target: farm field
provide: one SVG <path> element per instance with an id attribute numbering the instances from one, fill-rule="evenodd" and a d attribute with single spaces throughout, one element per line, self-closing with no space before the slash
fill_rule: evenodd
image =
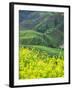
<path id="1" fill-rule="evenodd" d="M 20 70 L 19 74 L 19 78 L 22 79 L 28 79 L 43 78 L 52 78 L 63 77 L 64 75 L 64 58 L 61 54 L 64 52 L 62 51 L 58 52 L 57 50 L 58 57 L 57 55 L 55 56 L 53 56 L 49 55 L 47 51 L 46 52 L 42 50 L 42 51 L 38 49 L 37 50 L 34 46 L 34 48 L 20 48 L 20 58 L 19 62 L 20 66 L 19 69 Z M 48 50 L 49 52 L 49 49 Z"/>
<path id="2" fill-rule="evenodd" d="M 24 11 L 20 10 L 19 13 L 19 79 L 23 80 L 24 79 L 31 79 L 48 78 L 58 78 L 62 77 L 63 79 L 64 75 L 64 14 L 61 12 L 52 12 L 30 11 Z"/>

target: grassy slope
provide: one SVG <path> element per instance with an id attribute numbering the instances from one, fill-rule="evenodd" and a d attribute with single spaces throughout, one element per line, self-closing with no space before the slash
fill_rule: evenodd
<path id="1" fill-rule="evenodd" d="M 62 33 L 57 30 L 55 32 L 53 31 L 49 33 L 41 33 L 37 32 L 34 30 L 21 30 L 20 33 L 20 43 L 26 45 L 32 45 L 30 44 L 37 45 L 41 45 L 51 47 L 49 46 L 53 47 L 57 47 L 63 43 L 61 43 L 62 41 L 62 35 L 63 37 Z M 60 35 L 59 36 L 59 34 L 60 34 Z"/>
<path id="2" fill-rule="evenodd" d="M 20 37 L 24 37 L 35 36 L 33 35 L 37 36 L 36 35 L 42 36 L 42 34 L 33 30 L 27 30 L 23 31 L 24 30 L 20 31 Z"/>
<path id="3" fill-rule="evenodd" d="M 28 42 L 29 41 L 31 41 L 31 43 L 33 42 L 34 45 L 34 39 L 35 39 L 37 43 L 36 44 L 36 45 L 39 44 L 39 41 L 43 42 L 41 43 L 43 46 L 43 43 L 46 43 L 44 45 L 53 47 L 58 47 L 64 43 L 63 40 L 64 42 L 63 37 L 64 39 L 63 35 L 64 37 L 63 33 L 63 29 L 62 31 L 63 27 L 63 15 L 60 14 L 55 12 L 56 13 L 52 12 L 39 12 L 35 11 L 37 12 L 30 12 L 26 15 L 29 16 L 25 18 L 27 19 L 23 19 L 23 22 L 20 22 L 20 37 L 23 43 L 25 44 L 26 42 L 26 40 L 28 45 L 30 42 Z M 28 30 L 28 29 L 32 29 L 33 30 Z M 23 16 L 23 13 L 22 14 Z"/>
<path id="4" fill-rule="evenodd" d="M 45 52 L 52 56 L 54 55 L 55 56 L 64 56 L 64 50 L 62 49 L 56 48 L 52 48 L 43 46 L 37 45 L 24 45 L 20 47 L 23 47 L 32 49 L 33 48 L 42 52 Z"/>
<path id="5" fill-rule="evenodd" d="M 44 38 L 42 33 L 37 32 L 32 30 L 28 30 L 27 31 L 25 30 L 25 31 L 20 31 L 20 46 L 23 46 L 24 47 L 34 48 L 40 50 L 40 51 L 44 51 L 47 52 L 48 54 L 50 54 L 50 55 L 62 55 L 63 56 L 63 54 L 64 53 L 63 50 L 60 49 L 57 49 L 57 48 L 50 48 L 49 45 L 53 43 L 53 45 L 55 45 L 57 41 L 53 40 L 53 37 L 52 37 L 53 35 L 50 36 L 50 35 L 47 35 Z M 53 36 L 56 37 L 56 36 Z M 51 33 L 50 34 L 51 34 Z M 54 39 L 55 39 L 55 38 Z"/>
<path id="6" fill-rule="evenodd" d="M 20 31 L 20 44 L 23 45 L 32 45 L 30 44 L 35 45 L 42 45 L 47 46 L 47 42 L 44 40 L 43 36 L 44 35 L 40 33 L 32 30 L 28 30 L 26 31 Z"/>

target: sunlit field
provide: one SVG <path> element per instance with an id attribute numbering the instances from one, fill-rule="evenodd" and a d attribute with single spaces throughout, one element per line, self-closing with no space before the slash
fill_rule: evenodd
<path id="1" fill-rule="evenodd" d="M 58 56 L 54 56 L 56 55 L 52 56 L 48 55 L 48 53 L 44 51 L 40 51 L 34 48 L 31 49 L 27 48 L 20 48 L 19 57 L 19 79 L 28 79 L 43 78 L 52 78 L 63 77 L 64 75 L 64 57 L 59 55 L 61 55 L 61 51 Z"/>
<path id="2" fill-rule="evenodd" d="M 29 79 L 33 79 L 50 78 L 63 78 L 64 76 L 64 13 L 62 12 L 58 12 L 42 11 L 19 10 L 19 78 L 20 80 Z"/>

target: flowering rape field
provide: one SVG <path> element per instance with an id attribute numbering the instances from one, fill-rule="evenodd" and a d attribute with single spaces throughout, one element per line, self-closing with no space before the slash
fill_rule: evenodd
<path id="1" fill-rule="evenodd" d="M 52 56 L 47 53 L 49 52 L 44 51 L 40 51 L 40 50 L 35 48 L 21 47 L 19 50 L 19 79 L 31 79 L 46 78 L 53 78 L 64 77 L 64 57 L 61 55 L 60 57 L 61 51 L 60 54 L 55 56 L 56 55 L 52 55 Z"/>

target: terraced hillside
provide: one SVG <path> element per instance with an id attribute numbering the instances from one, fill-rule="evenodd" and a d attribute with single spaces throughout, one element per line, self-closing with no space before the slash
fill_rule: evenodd
<path id="1" fill-rule="evenodd" d="M 28 79 L 45 78 L 53 78 L 64 77 L 64 47 L 63 49 L 64 43 L 64 14 L 61 12 L 47 12 L 41 11 L 43 12 L 39 11 L 26 11 L 20 10 L 19 13 L 19 79 Z"/>
<path id="2" fill-rule="evenodd" d="M 49 12 L 50 13 L 46 12 L 42 12 L 28 11 L 20 11 L 20 20 L 19 18 L 20 24 L 19 23 L 20 27 L 19 25 L 20 29 L 20 37 L 21 35 L 20 39 L 22 44 L 24 43 L 25 44 L 32 44 L 33 42 L 33 46 L 35 43 L 35 45 L 39 44 L 39 45 L 44 43 L 44 45 L 51 47 L 58 47 L 64 43 L 64 23 L 63 25 L 64 20 L 63 17 L 64 19 L 63 13 L 59 13 Z M 23 32 L 23 34 L 25 35 L 21 36 Z M 26 37 L 26 35 L 29 35 L 29 36 Z M 30 35 L 29 34 L 30 32 Z"/>

